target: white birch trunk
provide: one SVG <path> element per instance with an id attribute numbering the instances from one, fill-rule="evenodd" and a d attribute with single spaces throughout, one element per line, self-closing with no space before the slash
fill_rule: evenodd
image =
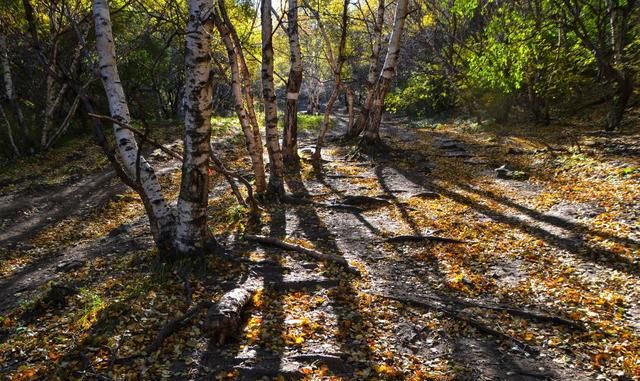
<path id="1" fill-rule="evenodd" d="M 365 132 L 364 138 L 364 142 L 368 144 L 376 144 L 379 140 L 379 131 L 384 105 L 384 99 L 392 80 L 396 74 L 396 70 L 401 46 L 401 37 L 403 33 L 404 25 L 408 10 L 408 4 L 409 0 L 398 0 L 395 12 L 393 28 L 388 47 L 382 71 L 375 90 L 369 123 Z"/>
<path id="2" fill-rule="evenodd" d="M 144 203 L 150 222 L 151 228 L 156 244 L 161 251 L 170 250 L 174 218 L 163 196 L 160 184 L 153 169 L 142 156 L 138 159 L 138 147 L 133 132 L 117 124 L 113 125 L 116 140 L 117 152 L 127 175 L 135 182 L 138 172 L 140 189 L 139 193 Z M 96 48 L 98 53 L 100 74 L 108 101 L 111 116 L 126 125 L 130 124 L 131 120 L 127 103 L 117 69 L 115 55 L 115 47 L 112 32 L 112 28 L 107 0 L 94 0 L 93 7 L 96 37 Z M 138 160 L 140 168 L 136 169 Z"/>
<path id="3" fill-rule="evenodd" d="M 373 41 L 371 53 L 369 60 L 369 66 L 367 78 L 367 94 L 360 113 L 356 121 L 348 131 L 346 136 L 349 138 L 353 138 L 359 135 L 367 126 L 370 116 L 370 112 L 373 101 L 376 82 L 376 75 L 382 42 L 382 29 L 384 24 L 385 2 L 384 0 L 379 0 L 376 18 L 372 21 L 374 22 L 373 33 Z"/>
<path id="4" fill-rule="evenodd" d="M 299 159 L 297 141 L 297 123 L 298 101 L 302 80 L 303 71 L 302 64 L 302 58 L 298 30 L 298 0 L 288 0 L 287 20 L 288 24 L 288 28 L 287 32 L 289 41 L 290 53 L 290 68 L 287 86 L 285 121 L 283 136 L 283 156 L 284 162 L 294 167 L 299 165 Z"/>
<path id="5" fill-rule="evenodd" d="M 212 88 L 210 78 L 211 34 L 214 26 L 211 17 L 213 6 L 212 0 L 188 0 L 189 15 L 187 24 L 186 43 L 185 133 L 184 144 L 184 156 L 181 187 L 177 205 L 177 219 L 175 237 L 175 249 L 182 254 L 198 253 L 205 249 L 209 237 L 206 214 L 208 204 L 210 147 L 212 100 Z"/>
<path id="6" fill-rule="evenodd" d="M 235 57 L 228 56 L 231 63 L 232 58 L 238 70 L 238 83 L 241 91 L 239 99 L 237 94 L 233 95 L 239 100 L 240 104 L 236 103 L 236 107 L 241 106 L 250 127 L 251 136 L 243 125 L 243 130 L 247 143 L 247 147 L 250 153 L 255 180 L 256 193 L 264 193 L 266 190 L 266 179 L 263 155 L 264 150 L 259 126 L 254 108 L 253 97 L 251 90 L 251 79 L 244 55 L 242 51 L 241 42 L 234 27 L 229 18 L 225 7 L 224 0 L 218 0 L 218 8 L 221 18 L 217 23 L 221 22 L 220 27 L 223 27 L 228 33 L 227 39 L 223 38 L 228 54 L 234 53 Z M 242 116 L 238 115 L 242 123 Z M 229 50 L 230 46 L 233 50 Z"/>
<path id="7" fill-rule="evenodd" d="M 267 149 L 270 161 L 270 169 L 268 189 L 268 194 L 277 199 L 284 194 L 284 184 L 283 173 L 284 173 L 282 153 L 280 147 L 277 126 L 278 121 L 276 97 L 274 89 L 274 81 L 273 74 L 274 70 L 272 38 L 271 0 L 261 0 L 261 18 L 262 28 L 261 32 L 262 42 L 262 81 L 263 99 L 265 111 L 265 125 Z"/>
<path id="8" fill-rule="evenodd" d="M 2 68 L 2 72 L 6 96 L 11 105 L 14 110 L 19 128 L 24 132 L 24 118 L 16 98 L 12 76 L 11 69 L 6 41 L 6 37 L 4 34 L 0 34 L 0 61 Z"/>

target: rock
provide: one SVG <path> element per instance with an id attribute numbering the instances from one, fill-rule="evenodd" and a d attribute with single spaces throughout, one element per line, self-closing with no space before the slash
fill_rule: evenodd
<path id="1" fill-rule="evenodd" d="M 502 165 L 501 167 L 495 169 L 494 171 L 495 171 L 498 178 L 503 179 L 507 179 L 510 171 L 506 167 L 506 165 Z"/>
<path id="2" fill-rule="evenodd" d="M 457 151 L 453 151 L 445 152 L 444 155 L 446 157 L 472 157 L 473 155 L 465 151 L 461 150 Z"/>
<path id="3" fill-rule="evenodd" d="M 86 262 L 87 261 L 77 260 L 72 260 L 68 261 L 59 263 L 56 267 L 56 272 L 69 272 L 77 269 L 83 266 Z"/>

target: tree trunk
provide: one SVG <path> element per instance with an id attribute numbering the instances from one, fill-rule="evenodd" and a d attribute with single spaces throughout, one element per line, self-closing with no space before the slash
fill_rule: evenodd
<path id="1" fill-rule="evenodd" d="M 335 102 L 339 95 L 339 91 L 343 88 L 341 74 L 345 56 L 346 38 L 348 26 L 348 14 L 349 0 L 344 0 L 341 21 L 341 35 L 339 43 L 337 62 L 334 60 L 330 40 L 327 33 L 322 25 L 319 12 L 315 11 L 313 12 L 318 22 L 319 28 L 324 38 L 328 58 L 333 71 L 335 84 L 326 106 L 323 121 L 318 135 L 314 154 L 311 156 L 315 160 L 321 160 L 321 151 L 329 125 L 331 116 Z"/>
<path id="2" fill-rule="evenodd" d="M 155 242 L 161 252 L 165 253 L 172 248 L 174 218 L 163 196 L 160 184 L 153 169 L 145 159 L 139 154 L 136 140 L 132 131 L 118 124 L 113 125 L 118 154 L 129 179 L 139 184 L 139 194 L 145 206 Z M 131 120 L 127 103 L 117 69 L 115 57 L 115 47 L 113 39 L 111 22 L 107 0 L 94 0 L 93 11 L 94 15 L 96 39 L 96 48 L 98 53 L 100 74 L 108 101 L 111 116 L 126 125 L 130 124 Z"/>
<path id="3" fill-rule="evenodd" d="M 396 73 L 397 63 L 400 51 L 400 46 L 401 38 L 408 9 L 408 0 L 398 0 L 395 12 L 393 28 L 389 43 L 385 60 L 374 94 L 370 118 L 363 139 L 364 144 L 376 144 L 379 140 L 379 131 L 384 105 L 384 98 Z"/>
<path id="4" fill-rule="evenodd" d="M 12 130 L 11 123 L 3 108 L 1 104 L 0 105 L 0 114 L 2 114 L 2 116 L 6 124 L 8 137 L 13 150 L 16 156 L 20 156 L 20 151 L 15 143 Z"/>
<path id="5" fill-rule="evenodd" d="M 251 159 L 253 171 L 256 179 L 261 178 L 263 187 L 261 191 L 264 192 L 266 187 L 264 180 L 265 174 L 262 154 L 263 150 L 261 145 L 256 144 L 252 126 L 247 110 L 245 106 L 238 62 L 239 57 L 236 52 L 229 30 L 219 14 L 214 12 L 213 16 L 214 22 L 220 34 L 227 51 L 231 75 L 231 87 L 234 100 L 235 108 L 245 139 L 246 145 Z"/>
<path id="6" fill-rule="evenodd" d="M 212 101 L 212 87 L 210 79 L 211 36 L 213 29 L 213 22 L 211 15 L 213 3 L 206 0 L 188 0 L 189 13 L 186 38 L 186 87 L 184 155 L 181 186 L 177 206 L 177 216 L 175 236 L 175 248 L 179 254 L 192 254 L 202 252 L 206 247 L 209 237 L 206 214 L 208 205 L 210 148 Z"/>
<path id="7" fill-rule="evenodd" d="M 2 67 L 2 72 L 6 98 L 11 106 L 16 117 L 18 128 L 24 133 L 26 134 L 23 115 L 15 94 L 9 58 L 6 42 L 6 37 L 4 34 L 0 34 L 0 63 Z"/>
<path id="8" fill-rule="evenodd" d="M 257 164 L 254 168 L 256 191 L 258 193 L 265 193 L 267 186 L 263 157 L 263 147 L 260 129 L 255 111 L 253 95 L 251 89 L 251 76 L 242 49 L 242 45 L 237 33 L 226 11 L 224 0 L 218 0 L 220 14 L 230 34 L 237 57 L 237 61 L 240 71 L 240 76 L 245 103 L 245 107 L 249 121 L 251 125 L 253 134 L 253 138 L 256 149 L 255 159 Z"/>
<path id="9" fill-rule="evenodd" d="M 365 129 L 369 121 L 369 115 L 373 101 L 376 79 L 376 75 L 382 42 L 382 30 L 384 22 L 385 2 L 384 0 L 379 0 L 376 18 L 374 21 L 373 45 L 369 61 L 369 66 L 366 89 L 367 89 L 367 94 L 364 102 L 362 106 L 361 111 L 352 127 L 348 129 L 346 136 L 348 138 L 355 138 Z"/>
<path id="10" fill-rule="evenodd" d="M 632 79 L 628 73 L 624 73 L 621 79 L 617 84 L 616 94 L 613 99 L 612 108 L 610 112 L 609 112 L 606 129 L 608 131 L 613 131 L 619 128 L 622 122 L 627 105 L 633 93 L 633 89 L 634 87 Z"/>
<path id="11" fill-rule="evenodd" d="M 297 150 L 297 124 L 298 100 L 302 79 L 302 58 L 299 38 L 298 33 L 298 7 L 297 0 L 288 0 L 288 8 L 287 12 L 288 24 L 288 28 L 287 32 L 289 40 L 290 54 L 290 70 L 287 85 L 285 120 L 283 136 L 283 159 L 286 164 L 293 167 L 298 167 L 300 159 Z"/>
<path id="12" fill-rule="evenodd" d="M 270 162 L 270 169 L 268 191 L 269 196 L 278 199 L 284 195 L 283 164 L 283 159 L 278 137 L 277 126 L 278 121 L 276 97 L 274 89 L 274 80 L 273 76 L 274 68 L 273 57 L 271 8 L 272 10 L 271 0 L 261 0 L 262 46 L 262 82 L 263 100 L 265 111 L 265 126 L 267 146 Z"/>

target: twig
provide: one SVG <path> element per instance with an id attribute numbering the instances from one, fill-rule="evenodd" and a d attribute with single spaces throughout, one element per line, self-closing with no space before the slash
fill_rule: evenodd
<path id="1" fill-rule="evenodd" d="M 416 242 L 421 242 L 426 241 L 446 243 L 460 244 L 464 244 L 475 243 L 474 241 L 468 241 L 430 235 L 425 236 L 417 235 L 402 235 L 388 238 L 384 241 L 391 243 Z"/>
<path id="2" fill-rule="evenodd" d="M 539 354 L 539 350 L 536 348 L 522 341 L 507 334 L 487 326 L 487 325 L 480 321 L 466 316 L 460 312 L 428 301 L 415 298 L 408 296 L 399 296 L 391 294 L 387 294 L 373 293 L 373 295 L 394 300 L 414 306 L 434 310 L 466 323 L 482 332 L 504 339 L 506 341 L 511 341 L 522 350 L 534 355 Z"/>
<path id="3" fill-rule="evenodd" d="M 336 263 L 352 274 L 359 274 L 359 271 L 351 266 L 349 264 L 345 258 L 338 256 L 324 253 L 280 240 L 276 238 L 256 235 L 245 235 L 244 238 L 249 241 L 257 242 L 263 244 L 279 247 L 284 249 L 298 252 L 322 261 L 328 261 Z"/>

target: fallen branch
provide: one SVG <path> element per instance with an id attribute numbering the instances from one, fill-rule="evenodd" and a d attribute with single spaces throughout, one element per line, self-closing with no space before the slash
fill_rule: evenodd
<path id="1" fill-rule="evenodd" d="M 447 243 L 462 244 L 475 243 L 472 241 L 467 241 L 450 238 L 443 237 L 430 235 L 425 236 L 417 235 L 402 235 L 388 238 L 384 241 L 391 243 L 417 242 L 422 242 L 426 241 L 435 242 Z"/>
<path id="2" fill-rule="evenodd" d="M 245 235 L 244 237 L 246 240 L 277 247 L 298 252 L 312 257 L 319 260 L 333 262 L 341 266 L 350 273 L 359 274 L 358 270 L 349 265 L 345 258 L 338 256 L 324 253 L 314 250 L 306 248 L 302 246 L 293 244 L 271 237 L 252 235 Z"/>
<path id="3" fill-rule="evenodd" d="M 522 350 L 533 355 L 539 354 L 539 350 L 532 346 L 512 336 L 487 326 L 487 325 L 482 322 L 471 317 L 465 316 L 463 313 L 423 299 L 419 299 L 408 296 L 399 296 L 391 294 L 384 294 L 374 293 L 373 295 L 398 301 L 416 307 L 430 309 L 442 313 L 447 316 L 451 317 L 468 324 L 480 331 L 490 335 L 498 337 L 506 341 L 509 341 L 513 343 Z"/>
<path id="4" fill-rule="evenodd" d="M 209 309 L 208 318 L 206 325 L 207 331 L 212 337 L 217 339 L 220 344 L 239 327 L 241 318 L 242 312 L 251 299 L 255 287 L 253 279 L 249 279 L 240 286 L 224 294 L 218 303 L 214 303 L 208 300 L 202 301 L 187 310 L 184 314 L 170 321 L 162 327 L 152 342 L 145 348 L 143 352 L 130 356 L 113 360 L 111 364 L 123 364 L 128 363 L 136 359 L 147 357 L 160 348 L 165 340 L 174 333 L 183 327 L 201 312 L 206 309 Z"/>

